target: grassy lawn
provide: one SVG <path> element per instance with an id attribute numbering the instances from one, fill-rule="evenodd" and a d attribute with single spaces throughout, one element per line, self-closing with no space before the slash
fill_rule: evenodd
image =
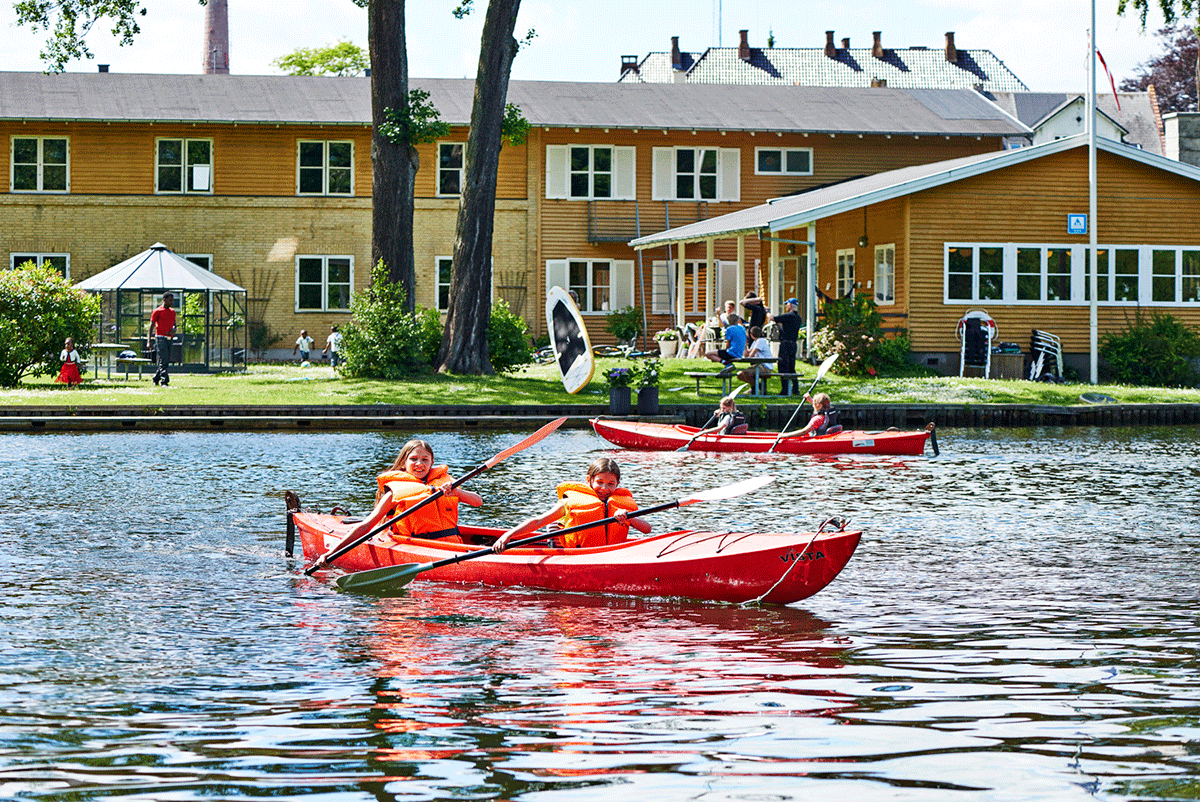
<path id="1" fill-rule="evenodd" d="M 576 396 L 564 392 L 555 365 L 529 366 L 512 375 L 487 377 L 435 376 L 400 382 L 340 378 L 324 365 L 303 369 L 295 364 L 251 365 L 244 374 L 173 374 L 169 388 L 156 387 L 147 379 L 102 378 L 86 380 L 83 386 L 73 389 L 54 384 L 49 377 L 32 380 L 15 389 L 0 389 L 0 404 L 7 406 L 116 406 L 335 405 L 391 404 L 402 405 L 468 405 L 607 404 L 607 388 L 601 376 L 610 368 L 631 364 L 626 359 L 599 359 L 592 383 Z M 928 403 L 969 405 L 995 403 L 1079 405 L 1081 392 L 1101 392 L 1123 403 L 1200 403 L 1200 390 L 1190 390 L 1078 384 L 1058 385 L 1032 382 L 949 377 L 899 377 L 849 378 L 830 373 L 818 385 L 838 403 Z M 720 391 L 715 379 L 702 382 L 702 396 L 696 397 L 694 381 L 684 376 L 684 371 L 711 371 L 718 366 L 705 360 L 663 360 L 659 402 L 666 404 L 716 404 Z M 798 400 L 774 397 L 753 402 L 792 405 Z M 801 365 L 799 370 L 815 377 L 815 366 Z M 812 381 L 800 381 L 803 390 Z"/>

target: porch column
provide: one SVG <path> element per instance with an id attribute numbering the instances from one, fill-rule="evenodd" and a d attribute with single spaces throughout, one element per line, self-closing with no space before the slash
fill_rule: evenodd
<path id="1" fill-rule="evenodd" d="M 770 242 L 769 251 L 770 249 L 767 276 L 767 286 L 765 290 L 763 302 L 769 308 L 774 308 L 778 291 L 779 249 L 779 243 L 774 236 Z"/>
<path id="2" fill-rule="evenodd" d="M 686 322 L 685 281 L 685 261 L 686 245 L 683 241 L 678 246 L 678 258 L 675 264 L 675 276 L 677 285 L 676 300 L 676 317 L 678 326 L 684 326 Z"/>
<path id="3" fill-rule="evenodd" d="M 706 318 L 716 306 L 715 299 L 716 298 L 715 283 L 716 274 L 714 257 L 715 253 L 715 241 L 712 237 L 706 240 L 706 280 L 705 303 L 704 314 Z"/>
<path id="4" fill-rule="evenodd" d="M 806 343 L 810 342 L 814 332 L 814 326 L 816 314 L 816 294 L 817 290 L 816 263 L 816 226 L 814 222 L 808 226 L 806 239 L 812 244 L 806 246 L 807 256 L 807 290 L 804 302 L 806 309 L 805 315 L 806 331 Z"/>
<path id="5" fill-rule="evenodd" d="M 738 302 L 745 296 L 745 234 L 739 234 L 737 238 L 737 258 L 736 281 L 736 296 L 735 301 Z"/>

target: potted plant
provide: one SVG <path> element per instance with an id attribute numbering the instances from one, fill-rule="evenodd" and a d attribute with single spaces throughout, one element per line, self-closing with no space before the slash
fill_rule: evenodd
<path id="1" fill-rule="evenodd" d="M 638 389 L 637 411 L 639 415 L 657 415 L 659 411 L 659 396 L 660 368 L 659 360 L 652 359 L 645 362 L 636 372 L 635 382 Z"/>
<path id="2" fill-rule="evenodd" d="M 670 358 L 675 356 L 679 343 L 679 334 L 677 330 L 673 329 L 665 329 L 655 333 L 654 338 L 658 345 L 662 358 Z"/>
<path id="3" fill-rule="evenodd" d="M 631 388 L 634 378 L 633 370 L 627 368 L 614 368 L 605 373 L 605 380 L 609 387 L 609 396 L 610 414 L 617 415 L 629 415 L 631 410 L 631 398 L 632 392 Z"/>
<path id="4" fill-rule="evenodd" d="M 607 315 L 605 325 L 606 331 L 614 336 L 620 344 L 631 345 L 642 332 L 642 310 L 637 307 L 629 306 L 622 309 L 614 310 Z"/>

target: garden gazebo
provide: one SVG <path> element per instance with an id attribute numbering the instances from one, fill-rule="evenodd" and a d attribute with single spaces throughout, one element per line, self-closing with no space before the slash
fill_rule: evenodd
<path id="1" fill-rule="evenodd" d="M 247 290 L 174 253 L 162 243 L 155 243 L 151 248 L 76 284 L 76 289 L 99 294 L 102 300 L 99 340 L 125 343 L 140 356 L 145 344 L 151 313 L 168 290 L 174 295 L 177 326 L 172 358 L 185 371 L 233 370 L 244 369 L 247 339 L 246 312 Z"/>

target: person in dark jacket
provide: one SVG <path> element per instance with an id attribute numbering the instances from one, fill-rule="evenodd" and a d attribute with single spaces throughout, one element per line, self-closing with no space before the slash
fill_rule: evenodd
<path id="1" fill-rule="evenodd" d="M 798 313 L 798 299 L 789 297 L 784 303 L 784 312 L 773 319 L 778 326 L 780 337 L 779 361 L 777 366 L 780 374 L 794 374 L 798 352 L 798 337 L 804 321 Z M 791 395 L 800 393 L 798 378 L 790 378 L 781 378 L 781 395 Z"/>

